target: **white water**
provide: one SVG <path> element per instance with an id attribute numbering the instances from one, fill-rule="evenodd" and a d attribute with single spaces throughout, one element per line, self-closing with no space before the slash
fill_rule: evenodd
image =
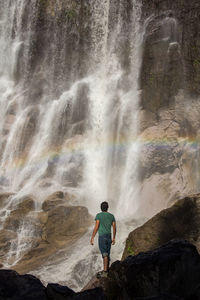
<path id="1" fill-rule="evenodd" d="M 134 219 L 139 203 L 137 191 L 137 166 L 139 151 L 139 145 L 137 141 L 138 119 L 138 79 L 140 68 L 141 45 L 143 34 L 139 24 L 140 16 L 140 5 L 138 0 L 132 0 L 132 9 L 127 27 L 125 28 L 125 6 L 122 1 L 118 1 L 118 12 L 114 11 L 116 4 L 109 0 L 99 0 L 91 4 L 91 28 L 90 61 L 88 61 L 88 72 L 83 78 L 66 85 L 62 83 L 58 97 L 53 94 L 54 87 L 53 76 L 57 54 L 55 44 L 57 31 L 52 38 L 52 48 L 47 50 L 37 75 L 41 77 L 43 92 L 38 100 L 31 100 L 31 96 L 34 91 L 26 82 L 26 76 L 30 75 L 30 59 L 38 8 L 37 1 L 30 0 L 28 6 L 26 0 L 1 0 L 0 25 L 0 55 L 1 59 L 0 68 L 0 107 L 1 111 L 0 130 L 1 137 L 0 184 L 1 191 L 11 191 L 16 193 L 15 198 L 20 200 L 24 195 L 31 194 L 37 202 L 35 206 L 38 211 L 43 200 L 50 193 L 58 190 L 67 191 L 72 190 L 82 199 L 77 203 L 88 207 L 90 213 L 94 215 L 98 212 L 100 203 L 105 200 L 109 201 L 111 210 L 116 216 L 118 220 Z M 67 280 L 76 288 L 84 283 L 82 278 L 93 274 L 100 266 L 101 262 L 99 258 L 93 269 L 89 270 L 97 255 L 97 249 L 93 250 L 88 245 L 89 233 L 77 243 L 76 250 L 66 258 L 66 265 L 62 262 L 48 265 L 36 272 L 44 280 L 58 281 Z M 22 220 L 17 239 L 12 243 L 5 266 L 14 265 L 31 245 L 31 239 L 34 235 L 34 229 Z M 86 101 L 89 107 L 83 120 L 84 128 L 82 133 L 74 134 L 79 121 L 74 121 L 73 116 L 78 107 L 82 111 L 83 107 L 79 95 L 86 88 Z M 123 247 L 123 241 L 132 227 L 121 222 L 119 231 L 121 235 L 118 243 L 113 250 L 113 259 L 120 258 Z M 77 262 L 86 267 L 85 272 L 77 279 L 71 275 L 76 270 Z M 70 175 L 73 171 L 80 176 L 75 185 L 71 185 Z M 25 30 L 22 20 L 25 13 L 28 14 L 28 25 Z M 22 70 L 20 79 L 16 80 L 16 72 L 19 65 Z M 122 56 L 129 60 L 128 67 L 123 67 Z M 113 9 L 115 17 L 112 22 L 110 13 Z M 79 249 L 84 249 L 82 258 Z M 57 47 L 65 49 L 64 44 Z M 54 279 L 49 275 L 50 269 Z M 123 55 L 123 51 L 127 51 L 127 55 Z"/>

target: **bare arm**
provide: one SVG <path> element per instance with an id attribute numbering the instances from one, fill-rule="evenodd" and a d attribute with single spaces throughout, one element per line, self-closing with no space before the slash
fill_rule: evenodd
<path id="1" fill-rule="evenodd" d="M 115 243 L 116 231 L 116 223 L 114 220 L 112 224 L 113 228 L 113 232 L 112 245 L 116 244 Z"/>
<path id="2" fill-rule="evenodd" d="M 94 245 L 94 238 L 98 230 L 100 222 L 101 221 L 97 220 L 96 221 L 93 232 L 90 242 L 91 245 Z"/>

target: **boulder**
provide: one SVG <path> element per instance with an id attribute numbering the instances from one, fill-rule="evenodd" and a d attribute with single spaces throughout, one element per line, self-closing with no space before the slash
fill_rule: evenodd
<path id="1" fill-rule="evenodd" d="M 70 246 L 84 234 L 92 223 L 92 217 L 88 213 L 87 208 L 79 206 L 73 206 L 57 205 L 57 207 L 55 202 L 55 206 L 49 206 L 47 211 L 43 212 L 39 212 L 38 216 L 38 220 L 40 220 L 40 224 L 36 224 L 37 240 L 29 250 L 15 266 L 15 270 L 21 273 L 29 272 L 38 268 L 43 262 L 47 262 L 50 257 L 54 254 L 60 249 L 65 248 L 66 250 Z M 51 202 L 51 199 L 48 200 Z"/>
<path id="2" fill-rule="evenodd" d="M 48 299 L 56 300 L 54 299 L 60 300 L 64 300 L 69 296 L 71 296 L 75 294 L 75 292 L 66 286 L 62 286 L 58 284 L 55 284 L 51 283 L 47 285 L 46 292 Z"/>
<path id="3" fill-rule="evenodd" d="M 49 300 L 71 300 L 75 299 L 86 300 L 94 300 L 92 299 L 99 300 L 104 300 L 106 299 L 103 293 L 103 292 L 102 288 L 97 288 L 91 289 L 76 293 L 72 290 L 70 289 L 66 286 L 62 286 L 58 284 L 48 284 L 46 289 L 46 293 Z"/>
<path id="4" fill-rule="evenodd" d="M 35 204 L 33 199 L 29 196 L 25 196 L 25 198 L 24 196 L 12 211 L 11 211 L 9 215 L 6 219 L 4 224 L 4 228 L 10 230 L 17 231 L 23 221 L 24 218 L 33 210 L 34 210 Z"/>
<path id="5" fill-rule="evenodd" d="M 144 251 L 148 251 L 160 246 L 164 244 L 172 239 L 179 238 L 186 239 L 195 245 L 200 252 L 200 194 L 192 195 L 177 201 L 174 205 L 169 208 L 162 211 L 156 215 L 140 227 L 131 232 L 126 240 L 126 244 L 122 258 L 123 259 L 130 255 L 134 255 Z"/>
<path id="6" fill-rule="evenodd" d="M 40 280 L 35 277 L 31 275 L 20 275 L 16 272 L 12 270 L 0 270 L 0 300 L 37 300 L 47 300 L 48 298 L 46 297 L 45 288 L 40 281 Z"/>
<path id="7" fill-rule="evenodd" d="M 88 212 L 87 208 L 80 206 L 58 206 L 49 211 L 45 230 L 44 234 L 46 235 L 46 240 L 49 242 L 61 244 L 65 241 L 65 238 L 75 236 L 85 232 L 89 225 L 91 225 L 92 219 L 88 216 Z"/>
<path id="8" fill-rule="evenodd" d="M 34 276 L 30 275 L 20 275 L 16 272 L 12 270 L 0 270 L 0 300 L 69 300 L 74 299 L 81 300 L 104 300 L 106 299 L 101 288 L 97 288 L 77 293 L 72 290 L 66 286 L 62 286 L 58 284 L 48 284 L 46 288 L 42 285 L 39 279 Z"/>
<path id="9" fill-rule="evenodd" d="M 62 191 L 58 191 L 48 196 L 46 200 L 44 202 L 43 201 L 42 208 L 45 212 L 50 210 L 58 205 L 63 203 L 64 197 L 64 193 Z"/>
<path id="10" fill-rule="evenodd" d="M 112 264 L 110 269 L 108 278 L 104 279 L 102 286 L 105 294 L 109 300 L 148 299 L 198 299 L 200 282 L 200 257 L 194 245 L 182 240 L 174 240 L 152 251 L 141 253 L 135 256 L 129 256 L 123 261 L 117 261 Z"/>

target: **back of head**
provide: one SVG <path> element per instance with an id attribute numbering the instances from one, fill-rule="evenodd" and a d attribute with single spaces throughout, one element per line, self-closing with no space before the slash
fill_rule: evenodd
<path id="1" fill-rule="evenodd" d="M 109 205 L 108 207 L 108 202 L 105 202 L 105 201 L 101 203 L 101 209 L 103 212 L 107 212 Z"/>

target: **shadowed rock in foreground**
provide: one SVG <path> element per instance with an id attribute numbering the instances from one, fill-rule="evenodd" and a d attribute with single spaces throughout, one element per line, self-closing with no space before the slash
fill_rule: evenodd
<path id="1" fill-rule="evenodd" d="M 31 275 L 20 275 L 14 271 L 10 270 L 0 270 L 0 300 L 68 300 L 72 299 L 99 300 L 109 300 L 162 299 L 196 300 L 200 299 L 200 257 L 194 245 L 182 240 L 174 240 L 152 251 L 141 253 L 135 256 L 129 256 L 123 261 L 116 261 L 111 266 L 108 278 L 97 279 L 95 278 L 90 282 L 82 292 L 76 293 L 67 287 L 56 284 L 50 284 L 45 288 L 37 278 Z"/>
<path id="2" fill-rule="evenodd" d="M 67 287 L 56 284 L 50 284 L 45 288 L 42 284 L 39 279 L 31 275 L 20 275 L 16 272 L 12 270 L 0 270 L 0 300 L 66 300 L 74 299 L 87 300 L 94 300 L 92 299 L 101 300 L 105 299 L 103 292 L 101 288 L 97 288 L 90 290 L 78 293 L 76 293 L 72 290 Z"/>
<path id="3" fill-rule="evenodd" d="M 110 269 L 109 275 L 107 279 L 102 279 L 90 282 L 93 289 L 95 286 L 102 287 L 104 290 L 105 294 L 109 300 L 120 299 L 129 300 L 134 299 L 188 299 L 186 300 L 200 299 L 200 257 L 195 247 L 186 241 L 180 240 L 174 240 L 152 251 L 141 253 L 135 256 L 129 256 L 123 261 L 117 261 L 113 263 Z M 89 283 L 86 288 L 90 288 Z"/>

